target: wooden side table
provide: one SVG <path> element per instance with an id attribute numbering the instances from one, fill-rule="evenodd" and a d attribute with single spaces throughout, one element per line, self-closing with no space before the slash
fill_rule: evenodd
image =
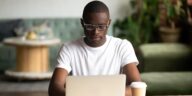
<path id="1" fill-rule="evenodd" d="M 49 46 L 54 45 L 60 43 L 60 39 L 56 38 L 52 39 L 40 40 L 24 40 L 21 38 L 17 38 L 13 37 L 15 38 L 8 38 L 3 41 L 5 43 L 3 44 L 14 46 L 16 47 L 16 66 L 15 70 L 7 70 L 5 73 L 10 76 L 19 78 L 24 79 L 39 79 L 50 78 L 52 74 L 51 73 L 53 72 L 49 72 Z"/>

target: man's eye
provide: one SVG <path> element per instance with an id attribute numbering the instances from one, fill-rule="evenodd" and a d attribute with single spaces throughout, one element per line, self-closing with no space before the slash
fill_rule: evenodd
<path id="1" fill-rule="evenodd" d="M 99 25 L 98 28 L 101 29 L 106 29 L 106 26 L 104 25 Z"/>
<path id="2" fill-rule="evenodd" d="M 89 29 L 95 28 L 94 27 L 90 25 L 86 25 L 85 27 Z"/>

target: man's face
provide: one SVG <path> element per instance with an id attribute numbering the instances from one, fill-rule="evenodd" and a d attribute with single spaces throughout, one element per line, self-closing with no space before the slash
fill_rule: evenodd
<path id="1" fill-rule="evenodd" d="M 86 20 L 81 20 L 82 25 L 84 28 L 84 32 L 86 37 L 85 38 L 85 42 L 90 46 L 94 47 L 98 47 L 104 44 L 106 40 L 106 36 L 108 27 L 110 23 L 110 20 L 108 14 L 104 12 L 95 12 L 87 14 L 86 18 L 83 18 Z"/>

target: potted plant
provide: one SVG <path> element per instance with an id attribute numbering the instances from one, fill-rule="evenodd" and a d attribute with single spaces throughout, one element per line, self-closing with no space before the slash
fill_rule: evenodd
<path id="1" fill-rule="evenodd" d="M 127 39 L 132 43 L 135 48 L 139 47 L 139 45 L 146 43 L 148 43 L 151 39 L 152 33 L 154 30 L 156 25 L 154 23 L 156 22 L 157 12 L 158 12 L 157 9 L 158 1 L 156 0 L 133 0 L 131 1 L 132 7 L 137 9 L 132 15 L 128 16 L 122 20 L 118 20 L 114 23 L 113 28 L 113 32 L 114 36 L 116 36 L 122 38 Z"/>
<path id="2" fill-rule="evenodd" d="M 162 42 L 171 43 L 178 42 L 180 37 L 181 27 L 180 25 L 179 27 L 179 23 L 181 19 L 182 13 L 183 12 L 185 11 L 181 8 L 182 4 L 181 0 L 160 0 L 159 5 L 159 16 L 158 21 L 159 19 L 159 35 L 160 39 Z"/>

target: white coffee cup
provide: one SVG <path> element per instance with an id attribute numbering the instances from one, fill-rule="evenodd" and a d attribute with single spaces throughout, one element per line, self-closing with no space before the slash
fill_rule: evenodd
<path id="1" fill-rule="evenodd" d="M 146 88 L 147 86 L 145 82 L 132 82 L 130 86 L 131 87 L 132 95 L 133 96 L 145 96 L 146 94 Z"/>

